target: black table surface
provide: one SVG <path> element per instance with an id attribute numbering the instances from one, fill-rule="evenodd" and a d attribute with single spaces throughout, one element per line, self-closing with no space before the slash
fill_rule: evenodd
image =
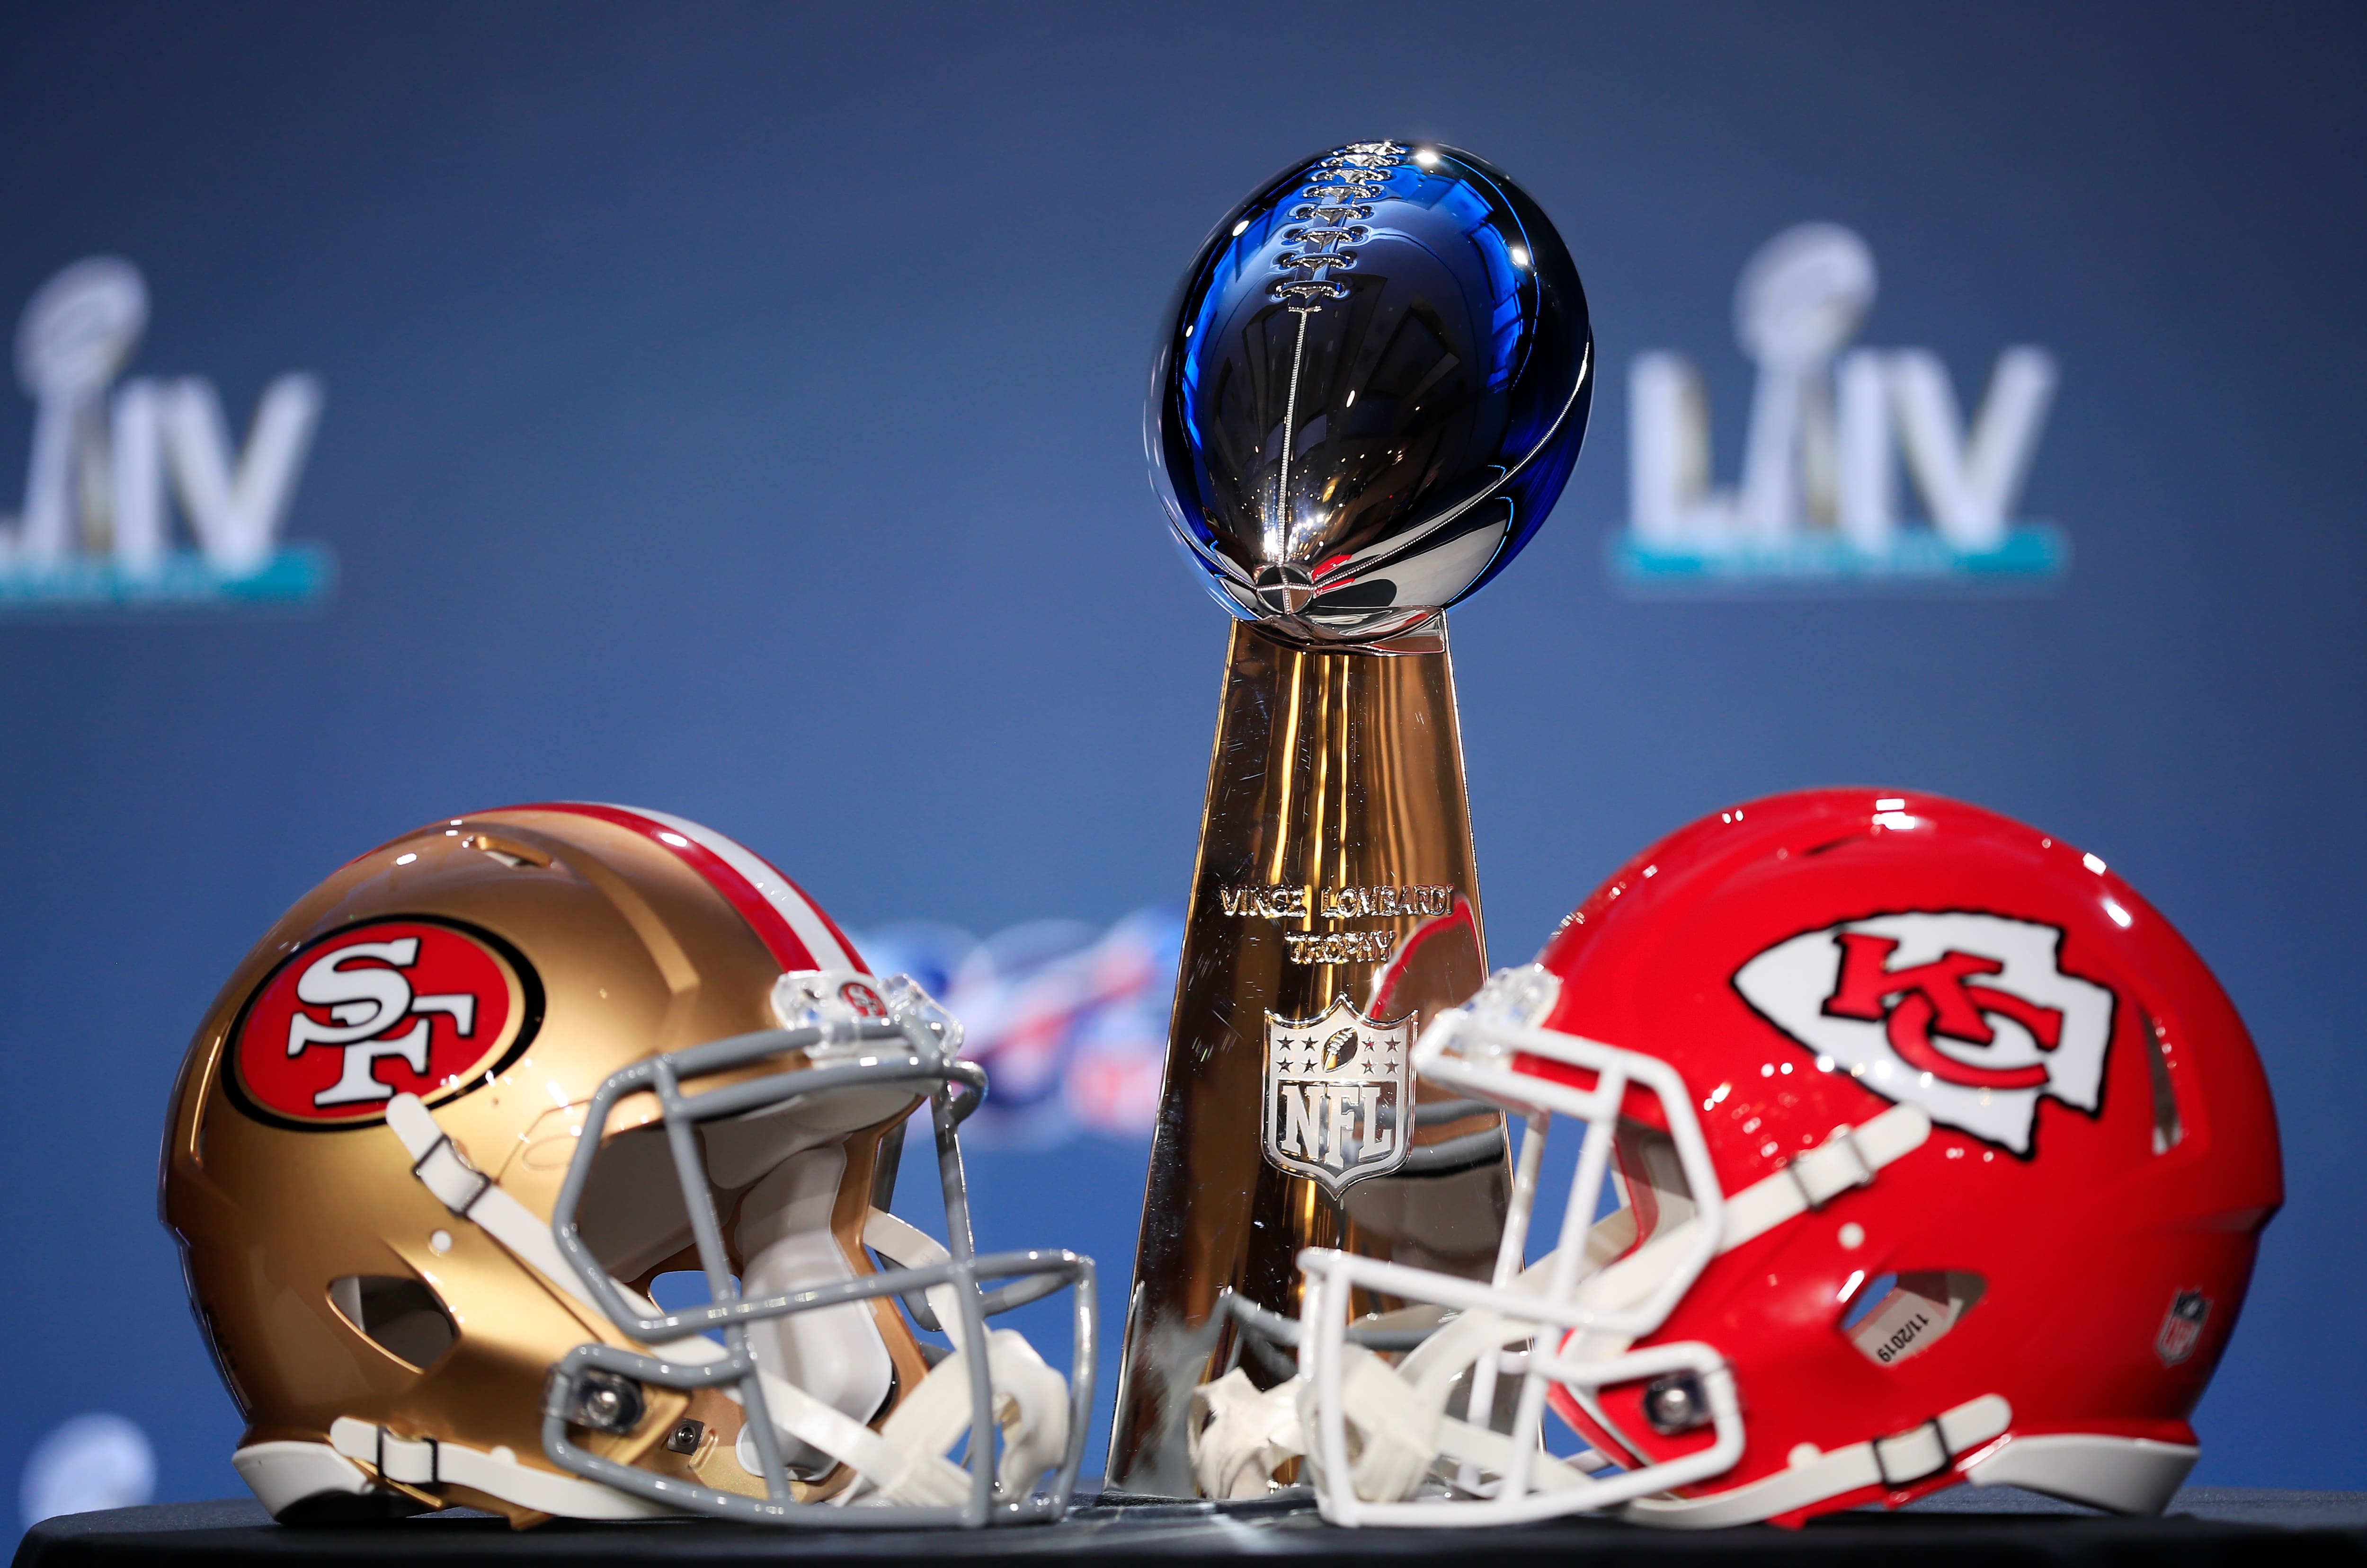
<path id="1" fill-rule="evenodd" d="M 1075 1568 L 1138 1557 L 1286 1556 L 1304 1565 L 1420 1556 L 1483 1555 L 1488 1568 L 1523 1564 L 1861 1562 L 1911 1568 L 1959 1563 L 2367 1563 L 2367 1493 L 2186 1488 L 2161 1518 L 2112 1517 L 2015 1490 L 1954 1488 L 1897 1514 L 1865 1510 L 1827 1517 L 1795 1531 L 1759 1526 L 1701 1533 L 1659 1530 L 1591 1517 L 1487 1529 L 1340 1529 L 1323 1524 L 1304 1498 L 1286 1496 L 1248 1505 L 1091 1503 L 1060 1524 L 962 1532 L 795 1530 L 686 1519 L 603 1524 L 558 1522 L 515 1533 L 495 1517 L 457 1510 L 366 1527 L 296 1529 L 276 1526 L 252 1500 L 172 1504 L 61 1517 L 33 1527 L 17 1548 L 16 1568 L 132 1563 L 338 1563 L 398 1561 L 460 1564 L 579 1562 L 609 1564 L 774 1558 L 873 1568 L 957 1559 L 1058 1560 Z"/>

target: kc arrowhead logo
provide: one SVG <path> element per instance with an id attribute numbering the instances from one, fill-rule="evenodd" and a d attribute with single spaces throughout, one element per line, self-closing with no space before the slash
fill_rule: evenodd
<path id="1" fill-rule="evenodd" d="M 1289 1174 L 1310 1178 L 1336 1195 L 1355 1180 L 1396 1170 L 1405 1161 L 1413 1100 L 1410 1062 L 1413 1018 L 1384 1025 L 1365 1016 L 1343 996 L 1313 1019 L 1290 1021 L 1266 1014 L 1263 1143 L 1269 1162 Z"/>
<path id="2" fill-rule="evenodd" d="M 1845 1071 L 1885 1099 L 1919 1105 L 1934 1119 L 2028 1158 L 2033 1152 L 2037 1101 L 2050 1097 L 2091 1114 L 2098 1110 L 2115 1002 L 2112 990 L 2059 968 L 2060 928 L 1985 913 L 1954 911 L 1886 914 L 1793 936 L 1759 953 L 1738 970 L 1732 983 L 1748 1003 L 1829 1070 Z"/>

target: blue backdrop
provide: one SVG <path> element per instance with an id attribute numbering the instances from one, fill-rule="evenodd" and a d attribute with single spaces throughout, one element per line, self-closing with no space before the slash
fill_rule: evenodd
<path id="1" fill-rule="evenodd" d="M 1185 890 L 1226 627 L 1172 550 L 1142 474 L 1138 409 L 1161 302 L 1210 222 L 1286 160 L 1367 135 L 1444 139 L 1500 163 L 1555 215 L 1591 290 L 1605 380 L 1579 476 L 1525 557 L 1454 620 L 1471 787 L 1494 956 L 1520 960 L 1597 878 L 1661 829 L 1738 797 L 1813 783 L 1893 783 L 1957 794 L 2042 824 L 2124 870 L 2213 963 L 2257 1032 L 2281 1105 L 2290 1190 L 2234 1347 L 2201 1414 L 2205 1482 L 2320 1486 L 2367 1484 L 2367 1350 L 2346 1325 L 2361 1289 L 2362 905 L 2361 544 L 2358 14 L 2045 6 L 1280 6 L 1165 7 L 15 6 L 0 27 L 0 315 L 73 258 L 111 251 L 145 269 L 153 318 L 134 369 L 215 378 L 240 429 L 270 376 L 315 371 L 328 400 L 288 534 L 334 547 L 343 581 L 318 614 L 0 623 L 1 1243 L 18 1271 L 0 1326 L 21 1351 L 0 1434 L 0 1484 L 40 1434 L 77 1410 L 124 1412 L 159 1441 L 162 1496 L 230 1495 L 233 1418 L 192 1331 L 152 1191 L 164 1097 L 191 1027 L 238 956 L 284 906 L 347 856 L 415 822 L 527 797 L 623 799 L 703 818 L 779 860 L 850 927 L 925 917 L 981 931 L 1050 915 L 1103 922 Z M 2077 562 L 2060 592 L 2011 598 L 1625 603 L 1605 586 L 1603 536 L 1626 515 L 1624 368 L 1645 347 L 1680 348 L 1704 367 L 1728 475 L 1750 385 L 1727 318 L 1736 268 L 1764 237 L 1803 218 L 1847 222 L 1882 262 L 1869 339 L 1937 348 L 1968 396 L 2002 344 L 2046 344 L 2063 378 L 2023 510 L 2063 525 Z M 1094 1138 L 972 1162 L 988 1240 L 1070 1240 L 1122 1280 L 1130 1258 L 1143 1148 Z M 31 405 L 0 399 L 0 491 L 16 483 Z"/>

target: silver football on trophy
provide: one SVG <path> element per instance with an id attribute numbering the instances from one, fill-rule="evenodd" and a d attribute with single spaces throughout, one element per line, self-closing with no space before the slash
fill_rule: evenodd
<path id="1" fill-rule="evenodd" d="M 1582 286 L 1564 244 L 1538 206 L 1492 165 L 1445 145 L 1381 141 L 1347 145 L 1286 170 L 1226 217 L 1184 276 L 1154 365 L 1145 437 L 1153 477 L 1179 541 L 1205 568 L 1227 608 L 1312 640 L 1357 641 L 1392 636 L 1478 590 L 1520 550 L 1557 498 L 1576 459 L 1591 401 L 1591 337 Z"/>

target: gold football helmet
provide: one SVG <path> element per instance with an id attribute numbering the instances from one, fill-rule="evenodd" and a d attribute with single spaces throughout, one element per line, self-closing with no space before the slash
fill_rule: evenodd
<path id="1" fill-rule="evenodd" d="M 982 1525 L 991 1517 L 1058 1517 L 1074 1483 L 1092 1395 L 1093 1264 L 1064 1250 L 974 1256 L 957 1126 L 985 1092 L 983 1070 L 958 1058 L 959 1026 L 907 977 L 872 978 L 831 919 L 766 862 L 719 833 L 652 811 L 544 803 L 425 827 L 349 863 L 286 914 L 235 972 L 198 1031 L 177 1081 L 162 1162 L 162 1215 L 178 1241 L 195 1314 L 247 1427 L 233 1463 L 281 1521 L 332 1521 L 469 1505 L 526 1527 L 551 1516 L 614 1518 L 689 1512 L 773 1523 Z M 888 1212 L 906 1119 L 924 1102 L 932 1111 L 946 1213 L 943 1244 Z M 1074 1387 L 991 1315 L 1073 1286 Z M 660 1307 L 663 1275 L 700 1278 L 696 1306 Z"/>

